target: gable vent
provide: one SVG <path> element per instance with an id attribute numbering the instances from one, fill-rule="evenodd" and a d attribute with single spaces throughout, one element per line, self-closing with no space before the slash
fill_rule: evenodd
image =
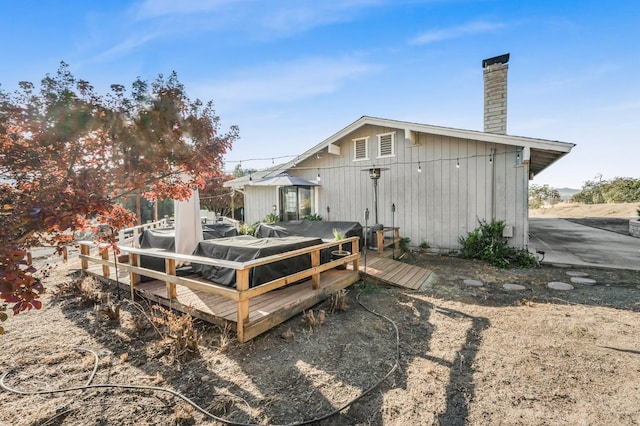
<path id="1" fill-rule="evenodd" d="M 378 135 L 379 157 L 387 157 L 395 155 L 394 144 L 394 133 L 387 133 Z"/>
<path id="2" fill-rule="evenodd" d="M 355 160 L 360 160 L 369 158 L 368 157 L 367 142 L 367 138 L 360 138 L 362 139 L 358 139 L 354 140 L 355 146 Z"/>

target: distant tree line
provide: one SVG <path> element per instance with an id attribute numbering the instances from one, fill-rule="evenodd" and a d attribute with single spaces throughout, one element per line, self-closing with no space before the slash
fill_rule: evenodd
<path id="1" fill-rule="evenodd" d="M 603 180 L 600 174 L 593 179 L 585 182 L 580 192 L 573 195 L 571 201 L 589 204 L 618 203 L 640 202 L 640 179 L 623 177 L 616 177 L 610 180 Z"/>
<path id="2" fill-rule="evenodd" d="M 529 186 L 529 207 L 532 209 L 536 209 L 541 207 L 545 204 L 555 204 L 560 201 L 561 197 L 559 191 L 553 188 L 548 185 L 537 185 L 533 184 Z"/>

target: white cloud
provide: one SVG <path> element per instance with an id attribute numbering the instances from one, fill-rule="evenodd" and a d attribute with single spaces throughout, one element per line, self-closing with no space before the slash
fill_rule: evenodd
<path id="1" fill-rule="evenodd" d="M 238 5 L 252 0 L 180 0 L 146 0 L 135 7 L 137 19 L 149 19 L 172 15 L 178 15 L 195 14 L 215 11 L 223 6 L 230 5 Z"/>
<path id="2" fill-rule="evenodd" d="M 587 67 L 579 73 L 561 76 L 557 75 L 552 75 L 543 79 L 538 81 L 534 81 L 526 86 L 522 86 L 521 93 L 528 95 L 540 95 L 548 93 L 559 93 L 586 86 L 590 83 L 601 80 L 604 77 L 617 71 L 619 67 L 613 64 L 602 64 L 602 65 Z"/>
<path id="3" fill-rule="evenodd" d="M 287 63 L 272 63 L 241 72 L 237 76 L 230 79 L 200 86 L 196 91 L 201 97 L 215 99 L 217 104 L 234 105 L 258 102 L 272 102 L 276 103 L 289 102 L 305 98 L 332 93 L 340 89 L 347 81 L 355 79 L 369 73 L 377 71 L 381 67 L 350 58 L 308 58 L 303 60 Z"/>
<path id="4" fill-rule="evenodd" d="M 142 46 L 162 35 L 156 32 L 150 32 L 152 33 L 138 35 L 130 37 L 101 53 L 94 58 L 99 61 L 111 59 L 118 56 L 123 55 Z"/>
<path id="5" fill-rule="evenodd" d="M 494 32 L 507 27 L 507 24 L 498 23 L 494 23 L 483 21 L 476 21 L 464 25 L 447 28 L 437 29 L 431 30 L 423 33 L 410 40 L 410 43 L 419 45 L 432 43 L 449 39 L 453 39 L 476 34 Z"/>
<path id="6" fill-rule="evenodd" d="M 267 29 L 274 30 L 278 33 L 283 34 L 293 33 L 303 31 L 314 28 L 341 22 L 348 22 L 354 20 L 358 11 L 383 4 L 383 0 L 342 0 L 332 1 L 326 0 L 321 2 L 315 1 L 302 2 L 298 1 L 294 2 L 285 7 L 273 8 L 266 12 L 261 24 Z"/>
<path id="7" fill-rule="evenodd" d="M 607 105 L 600 108 L 600 111 L 607 112 L 620 112 L 627 111 L 640 110 L 640 101 L 630 101 L 628 102 L 624 102 L 616 104 Z"/>

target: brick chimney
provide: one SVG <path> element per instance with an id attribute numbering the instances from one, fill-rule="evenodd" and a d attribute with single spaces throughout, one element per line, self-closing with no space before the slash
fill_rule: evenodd
<path id="1" fill-rule="evenodd" d="M 484 82 L 484 132 L 499 134 L 506 134 L 507 116 L 507 79 L 508 63 L 510 54 L 507 54 L 483 60 L 482 64 L 483 68 Z"/>

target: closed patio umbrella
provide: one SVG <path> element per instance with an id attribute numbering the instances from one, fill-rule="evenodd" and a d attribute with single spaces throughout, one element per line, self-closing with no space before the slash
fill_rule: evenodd
<path id="1" fill-rule="evenodd" d="M 175 252 L 183 254 L 192 254 L 196 247 L 198 242 L 203 240 L 203 233 L 200 215 L 200 210 L 199 193 L 196 188 L 189 199 L 184 201 L 174 200 L 175 216 Z"/>

